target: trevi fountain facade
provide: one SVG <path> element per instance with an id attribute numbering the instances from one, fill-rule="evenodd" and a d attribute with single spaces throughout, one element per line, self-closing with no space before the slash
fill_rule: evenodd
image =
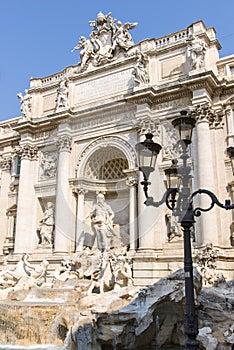
<path id="1" fill-rule="evenodd" d="M 90 21 L 90 38 L 81 37 L 71 53 L 78 56 L 78 64 L 46 77 L 31 79 L 28 89 L 18 95 L 22 116 L 0 123 L 0 282 L 1 290 L 0 343 L 21 345 L 48 344 L 62 346 L 67 350 L 147 349 L 178 348 L 184 344 L 183 322 L 184 288 L 183 262 L 184 258 L 183 231 L 178 221 L 163 204 L 156 208 L 146 206 L 135 145 L 148 133 L 154 134 L 154 140 L 162 146 L 155 174 L 151 175 L 150 191 L 155 198 L 161 198 L 166 190 L 165 171 L 180 152 L 172 122 L 184 109 L 196 119 L 189 159 L 191 170 L 191 191 L 203 188 L 213 191 L 222 203 L 227 199 L 234 203 L 233 192 L 234 188 L 232 164 L 226 149 L 234 147 L 234 55 L 220 58 L 219 51 L 221 47 L 214 28 L 207 28 L 203 21 L 194 22 L 186 28 L 158 39 L 154 38 L 134 43 L 131 34 L 138 23 L 119 22 L 110 13 L 104 14 L 100 12 L 95 20 Z M 196 303 L 199 320 L 199 340 L 201 349 L 229 349 L 234 340 L 234 284 L 234 224 L 232 212 L 215 207 L 197 218 L 191 235 Z M 198 206 L 208 205 L 203 198 L 199 198 Z"/>

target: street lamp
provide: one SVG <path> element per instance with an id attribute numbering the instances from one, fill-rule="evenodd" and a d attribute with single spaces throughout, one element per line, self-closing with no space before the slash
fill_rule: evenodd
<path id="1" fill-rule="evenodd" d="M 165 202 L 169 209 L 173 211 L 173 215 L 178 217 L 184 233 L 184 266 L 185 288 L 185 314 L 184 329 L 187 336 L 186 345 L 186 350 L 199 350 L 199 343 L 196 338 L 198 333 L 198 321 L 194 298 L 193 270 L 193 266 L 191 248 L 191 228 L 195 222 L 194 217 L 200 216 L 202 211 L 208 211 L 213 208 L 215 204 L 227 210 L 234 208 L 234 205 L 231 205 L 229 200 L 225 200 L 225 204 L 220 203 L 215 195 L 211 192 L 204 189 L 200 189 L 191 194 L 189 184 L 191 177 L 190 173 L 191 169 L 187 161 L 189 157 L 188 151 L 188 147 L 191 143 L 193 129 L 196 123 L 195 119 L 188 115 L 187 111 L 181 111 L 180 116 L 172 121 L 172 124 L 175 128 L 177 132 L 179 143 L 182 149 L 182 153 L 180 157 L 182 161 L 181 165 L 177 167 L 177 160 L 174 160 L 171 168 L 165 170 L 167 181 L 167 189 L 160 201 L 154 201 L 153 197 L 148 196 L 149 176 L 154 169 L 157 156 L 161 150 L 161 146 L 152 140 L 152 134 L 146 134 L 146 141 L 136 144 L 136 148 L 139 158 L 139 170 L 143 172 L 144 179 L 141 183 L 143 187 L 146 199 L 145 205 L 157 207 Z M 206 194 L 211 200 L 211 205 L 207 208 L 193 207 L 193 198 L 198 194 Z M 178 173 L 180 178 L 180 184 L 178 181 Z M 233 150 L 233 159 L 234 157 L 234 148 Z"/>

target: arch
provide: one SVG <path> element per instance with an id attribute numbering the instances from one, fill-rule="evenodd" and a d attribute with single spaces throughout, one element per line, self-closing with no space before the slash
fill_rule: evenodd
<path id="1" fill-rule="evenodd" d="M 116 156 L 119 154 L 119 159 L 122 159 L 120 162 L 124 168 L 123 160 L 124 157 L 127 161 L 129 169 L 136 169 L 136 153 L 132 146 L 127 142 L 124 138 L 116 136 L 111 136 L 107 137 L 101 137 L 92 142 L 84 149 L 79 158 L 77 165 L 77 177 L 85 178 L 85 171 L 87 170 L 86 166 L 92 156 L 94 156 L 95 152 L 102 150 L 100 149 L 112 150 Z M 123 157 L 120 157 L 122 153 Z M 111 161 L 111 159 L 108 160 Z"/>

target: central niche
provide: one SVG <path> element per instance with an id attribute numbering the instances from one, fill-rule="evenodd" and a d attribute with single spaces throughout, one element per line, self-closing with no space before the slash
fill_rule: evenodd
<path id="1" fill-rule="evenodd" d="M 123 152 L 117 148 L 109 146 L 105 147 L 102 147 L 94 152 L 90 157 L 85 167 L 84 174 L 85 178 L 96 180 L 107 180 L 122 179 L 126 177 L 123 170 L 128 169 L 128 162 Z"/>
<path id="2" fill-rule="evenodd" d="M 128 160 L 122 150 L 117 147 L 110 145 L 102 145 L 92 153 L 88 158 L 85 165 L 82 180 L 83 180 L 88 191 L 85 195 L 85 202 L 84 215 L 87 216 L 96 202 L 97 193 L 102 192 L 104 193 L 106 203 L 110 206 L 114 213 L 113 227 L 116 238 L 118 236 L 125 246 L 129 246 L 129 189 L 126 183 L 126 173 L 123 172 L 129 168 Z M 92 241 L 93 235 L 92 228 L 88 219 L 85 228 L 86 245 L 95 247 L 95 242 Z"/>

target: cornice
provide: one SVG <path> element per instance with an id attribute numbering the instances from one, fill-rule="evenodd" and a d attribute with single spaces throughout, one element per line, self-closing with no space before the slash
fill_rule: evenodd
<path id="1" fill-rule="evenodd" d="M 198 89 L 205 88 L 209 93 L 212 96 L 218 87 L 220 87 L 220 83 L 217 79 L 212 71 L 208 71 L 210 72 L 205 72 L 191 76 L 187 76 L 184 80 L 180 82 L 176 81 L 173 85 L 161 88 L 151 87 L 135 91 L 126 95 L 125 94 L 126 101 L 137 104 L 141 104 L 146 103 L 152 106 L 152 105 L 177 99 L 185 97 L 192 97 L 192 92 Z"/>
<path id="2" fill-rule="evenodd" d="M 41 131 L 46 130 L 50 130 L 55 128 L 62 121 L 66 120 L 72 117 L 73 113 L 69 110 L 70 111 L 63 111 L 58 113 L 54 113 L 45 117 L 41 118 L 37 118 L 30 120 L 23 121 L 16 125 L 13 129 L 21 134 L 26 132 L 33 133 L 38 132 L 39 129 Z"/>

